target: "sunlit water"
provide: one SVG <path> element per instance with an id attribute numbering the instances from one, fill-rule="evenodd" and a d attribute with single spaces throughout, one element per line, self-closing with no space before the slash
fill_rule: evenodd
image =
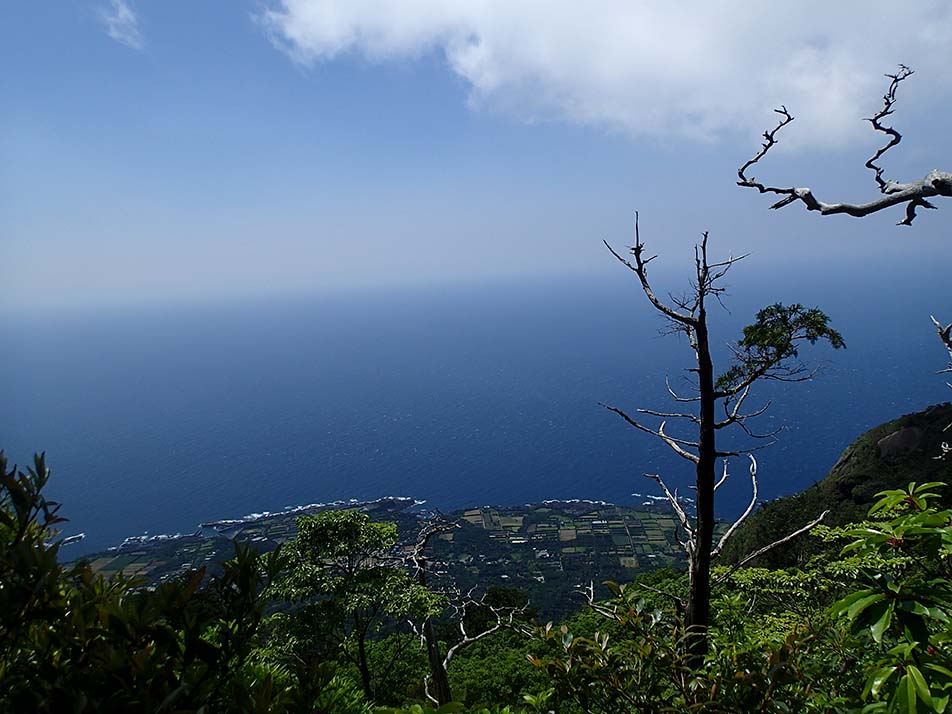
<path id="1" fill-rule="evenodd" d="M 36 450 L 46 450 L 55 474 L 49 492 L 64 503 L 68 533 L 86 532 L 86 540 L 71 552 L 97 549 L 138 533 L 192 532 L 200 521 L 316 501 L 398 495 L 418 497 L 446 509 L 485 503 L 507 504 L 575 497 L 633 503 L 632 493 L 652 490 L 642 472 L 660 472 L 685 489 L 691 466 L 596 404 L 604 400 L 632 410 L 638 407 L 670 408 L 662 378 L 667 372 L 678 385 L 691 358 L 685 340 L 657 335 L 661 324 L 632 285 L 621 279 L 596 282 L 568 281 L 277 300 L 5 319 L 0 444 L 22 464 Z M 949 398 L 948 390 L 935 372 L 945 361 L 927 317 L 952 305 L 947 288 L 937 280 L 859 294 L 856 287 L 839 288 L 837 279 L 812 276 L 809 284 L 794 277 L 768 285 L 739 281 L 730 314 L 716 311 L 718 343 L 735 336 L 757 307 L 777 299 L 821 304 L 847 339 L 847 351 L 804 350 L 805 358 L 827 364 L 817 379 L 805 384 L 770 385 L 750 400 L 754 408 L 769 394 L 776 402 L 758 426 L 764 431 L 786 425 L 781 442 L 759 453 L 762 496 L 769 498 L 794 492 L 822 478 L 847 444 L 871 425 Z M 720 509 L 727 516 L 748 496 L 743 464 L 739 463 Z"/>

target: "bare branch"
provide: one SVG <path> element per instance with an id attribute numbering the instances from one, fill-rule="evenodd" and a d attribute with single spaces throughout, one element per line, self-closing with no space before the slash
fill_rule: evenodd
<path id="1" fill-rule="evenodd" d="M 786 428 L 782 425 L 769 432 L 763 433 L 755 432 L 748 427 L 746 423 L 746 419 L 740 419 L 736 422 L 749 438 L 761 440 L 764 439 L 772 439 L 782 432 Z M 747 416 L 756 416 L 764 410 L 759 411 Z M 751 451 L 755 450 L 759 450 L 760 447 L 755 447 L 750 449 Z"/>
<path id="2" fill-rule="evenodd" d="M 772 130 L 765 131 L 763 135 L 764 141 L 760 150 L 756 155 L 742 165 L 738 170 L 738 185 L 757 188 L 762 194 L 771 190 L 757 181 L 754 177 L 747 178 L 746 173 L 747 169 L 758 163 L 775 144 L 779 143 L 776 136 L 785 126 L 794 121 L 794 117 L 789 113 L 784 105 L 773 111 L 781 117 L 777 126 Z"/>
<path id="3" fill-rule="evenodd" d="M 751 418 L 759 416 L 766 412 L 772 404 L 772 400 L 768 400 L 761 408 L 749 413 L 739 415 L 735 414 L 734 417 L 737 421 L 742 423 Z"/>
<path id="4" fill-rule="evenodd" d="M 682 611 L 685 606 L 685 602 L 681 597 L 669 592 L 651 586 L 637 580 L 635 584 L 639 587 L 650 592 L 660 595 L 673 600 L 677 608 Z"/>
<path id="5" fill-rule="evenodd" d="M 717 450 L 715 453 L 716 458 L 733 457 L 738 457 L 742 455 L 748 454 L 768 448 L 774 445 L 777 441 L 771 441 L 771 442 L 755 446 L 751 446 L 741 451 L 725 451 Z"/>
<path id="6" fill-rule="evenodd" d="M 669 418 L 681 418 L 688 419 L 696 423 L 699 423 L 699 418 L 694 414 L 671 412 L 661 412 L 649 409 L 644 409 L 638 408 L 637 412 L 666 419 Z"/>
<path id="7" fill-rule="evenodd" d="M 791 541 L 797 537 L 811 530 L 820 523 L 828 514 L 830 510 L 825 510 L 819 517 L 797 530 L 780 539 L 773 542 L 749 554 L 737 563 L 728 571 L 720 576 L 714 583 L 716 585 L 723 581 L 739 569 L 751 561 L 775 548 L 785 544 Z"/>
<path id="8" fill-rule="evenodd" d="M 738 396 L 733 393 L 727 395 L 722 403 L 725 413 L 725 420 L 715 423 L 714 428 L 718 430 L 725 428 L 736 423 L 749 437 L 756 439 L 772 438 L 783 430 L 782 426 L 765 434 L 754 433 L 746 424 L 747 420 L 760 416 L 766 412 L 773 402 L 769 399 L 762 407 L 746 414 L 742 414 L 740 410 L 749 395 L 752 383 L 746 383 Z M 736 396 L 738 397 L 731 407 L 731 399 Z"/>
<path id="9" fill-rule="evenodd" d="M 715 423 L 715 429 L 721 429 L 734 424 L 738 424 L 745 432 L 749 436 L 753 438 L 769 438 L 782 431 L 782 426 L 767 434 L 757 434 L 751 431 L 746 425 L 747 420 L 761 415 L 769 409 L 771 403 L 769 400 L 763 407 L 747 414 L 730 414 L 724 421 Z"/>
<path id="10" fill-rule="evenodd" d="M 689 452 L 682 448 L 681 445 L 688 446 L 694 448 L 699 448 L 699 443 L 687 441 L 668 436 L 664 431 L 666 422 L 662 422 L 655 434 L 660 438 L 676 453 L 683 458 L 697 464 L 699 460 L 698 455 Z"/>
<path id="11" fill-rule="evenodd" d="M 596 602 L 594 595 L 594 582 L 590 581 L 588 585 L 576 591 L 586 599 L 586 604 L 594 611 L 604 617 L 611 618 L 615 618 L 618 609 L 614 606 L 607 606 Z"/>
<path id="12" fill-rule="evenodd" d="M 659 438 L 680 456 L 694 463 L 698 463 L 698 456 L 685 450 L 682 446 L 686 446 L 692 448 L 698 448 L 698 443 L 684 440 L 667 435 L 664 431 L 665 422 L 663 422 L 657 431 L 643 425 L 635 420 L 622 410 L 616 407 L 599 402 L 599 405 L 619 415 L 630 425 L 639 430 Z"/>
<path id="13" fill-rule="evenodd" d="M 669 379 L 666 375 L 665 377 L 665 382 L 667 390 L 675 401 L 682 403 L 695 402 L 700 401 L 700 396 L 690 397 L 683 397 L 674 392 L 670 384 Z"/>
<path id="14" fill-rule="evenodd" d="M 935 327 L 940 340 L 946 348 L 950 357 L 950 362 L 948 367 L 938 372 L 939 374 L 946 373 L 952 373 L 952 322 L 948 325 L 944 326 L 933 316 L 930 317 Z"/>
<path id="15" fill-rule="evenodd" d="M 893 183 L 882 179 L 883 168 L 875 163 L 888 151 L 901 142 L 902 136 L 894 128 L 883 125 L 881 121 L 893 113 L 893 106 L 896 100 L 896 91 L 900 83 L 914 72 L 904 65 L 900 64 L 896 75 L 884 75 L 892 80 L 883 98 L 883 108 L 871 118 L 867 119 L 876 130 L 886 134 L 890 137 L 889 141 L 882 147 L 866 162 L 865 166 L 874 172 L 876 182 L 882 194 L 888 193 Z"/>
<path id="16" fill-rule="evenodd" d="M 724 401 L 723 406 L 727 419 L 731 421 L 736 419 L 743 404 L 749 395 L 751 384 L 747 384 L 741 392 L 737 395 L 728 395 Z M 732 345 L 729 345 L 731 349 L 738 357 L 742 356 L 741 351 Z M 738 396 L 734 403 L 733 409 L 729 409 L 730 403 L 734 396 Z"/>
<path id="17" fill-rule="evenodd" d="M 747 519 L 753 511 L 757 502 L 758 492 L 757 469 L 757 463 L 753 455 L 749 453 L 749 457 L 751 462 L 750 469 L 752 492 L 752 498 L 747 508 L 744 512 L 727 530 L 711 553 L 711 559 L 716 558 L 722 551 L 728 540 Z M 725 479 L 727 472 L 727 461 L 725 460 L 724 471 L 725 469 Z"/>
<path id="18" fill-rule="evenodd" d="M 464 598 L 461 606 L 456 607 L 459 617 L 458 628 L 462 638 L 448 649 L 443 661 L 443 668 L 447 669 L 452 659 L 458 651 L 487 636 L 505 627 L 513 627 L 517 616 L 524 614 L 529 609 L 529 602 L 519 607 L 503 607 L 489 605 L 486 601 L 486 592 L 478 599 L 473 598 L 472 594 L 477 588 L 473 587 Z M 475 635 L 468 634 L 465 625 L 465 617 L 468 610 L 474 607 L 487 609 L 495 618 L 495 624 Z"/>
<path id="19" fill-rule="evenodd" d="M 613 255 L 637 275 L 641 284 L 643 291 L 651 304 L 660 312 L 668 318 L 678 323 L 692 327 L 697 324 L 693 315 L 680 313 L 662 302 L 654 293 L 647 276 L 647 264 L 657 256 L 644 257 L 644 245 L 640 240 L 639 215 L 636 211 L 635 218 L 635 234 L 636 238 L 635 245 L 629 249 L 635 260 L 635 265 L 617 253 L 607 241 L 602 241 Z"/>
<path id="20" fill-rule="evenodd" d="M 677 307 L 693 315 L 697 309 L 698 305 L 698 298 L 695 290 L 691 297 L 683 293 L 679 298 L 669 292 L 668 295 L 668 299 Z"/>
<path id="21" fill-rule="evenodd" d="M 695 286 L 695 304 L 701 304 L 706 295 L 712 295 L 718 298 L 724 293 L 726 289 L 715 284 L 725 276 L 733 265 L 749 256 L 749 253 L 737 257 L 730 255 L 726 260 L 713 263 L 708 262 L 707 248 L 709 234 L 706 230 L 702 235 L 702 240 L 695 248 L 696 276 L 697 282 Z"/>
<path id="22" fill-rule="evenodd" d="M 729 461 L 726 457 L 723 460 L 723 474 L 721 478 L 716 482 L 713 489 L 715 493 L 720 487 L 728 479 L 729 473 Z"/>
<path id="23" fill-rule="evenodd" d="M 768 186 L 745 174 L 747 170 L 762 159 L 777 142 L 776 134 L 794 119 L 784 107 L 775 110 L 782 117 L 777 127 L 764 133 L 765 141 L 760 151 L 738 170 L 738 186 L 753 188 L 762 193 L 772 193 L 785 197 L 771 205 L 770 209 L 778 209 L 800 200 L 808 210 L 818 212 L 822 215 L 846 214 L 855 217 L 863 217 L 893 206 L 906 204 L 906 216 L 897 225 L 912 225 L 918 208 L 933 209 L 937 208 L 928 199 L 938 196 L 952 197 L 952 173 L 935 169 L 919 180 L 906 183 L 887 181 L 882 178 L 883 169 L 876 163 L 887 151 L 901 141 L 901 135 L 893 129 L 882 124 L 882 119 L 892 114 L 897 85 L 913 73 L 906 67 L 901 65 L 896 75 L 886 74 L 892 80 L 885 95 L 883 109 L 869 120 L 875 130 L 888 134 L 891 139 L 867 161 L 865 166 L 875 172 L 875 179 L 882 195 L 879 199 L 865 203 L 825 203 L 818 200 L 810 188 Z"/>
<path id="24" fill-rule="evenodd" d="M 690 521 L 679 500 L 676 495 L 671 492 L 659 474 L 644 474 L 645 477 L 656 481 L 675 512 L 682 527 L 685 531 L 687 536 L 687 541 L 682 543 L 690 558 L 694 551 L 694 532 L 690 525 Z"/>
<path id="25" fill-rule="evenodd" d="M 739 397 L 736 393 L 727 394 L 722 403 L 726 417 L 723 421 L 715 423 L 714 428 L 719 430 L 727 427 L 733 424 L 737 423 L 743 427 L 746 433 L 755 438 L 765 438 L 772 435 L 758 436 L 751 433 L 744 423 L 749 419 L 759 416 L 766 412 L 773 403 L 769 400 L 760 408 L 752 412 L 743 415 L 740 411 L 749 394 L 752 383 L 747 383 L 739 393 Z M 731 401 L 734 396 L 738 396 L 736 400 L 731 407 Z"/>
<path id="26" fill-rule="evenodd" d="M 439 701 L 432 694 L 430 690 L 430 684 L 432 680 L 432 675 L 427 675 L 424 679 L 424 693 L 428 701 L 436 705 L 439 705 Z"/>
<path id="27" fill-rule="evenodd" d="M 723 261 L 712 263 L 707 266 L 711 269 L 722 268 L 724 270 L 715 270 L 712 275 L 712 280 L 716 280 L 726 275 L 727 270 L 736 263 L 750 256 L 752 253 L 746 253 L 739 256 L 728 255 L 730 256 Z"/>
<path id="28" fill-rule="evenodd" d="M 426 564 L 425 552 L 428 544 L 433 536 L 447 532 L 460 527 L 458 523 L 446 519 L 438 512 L 436 518 L 423 524 L 418 534 L 412 550 L 406 558 L 413 567 L 415 578 L 425 584 L 425 577 L 421 579 L 421 575 L 425 576 Z"/>

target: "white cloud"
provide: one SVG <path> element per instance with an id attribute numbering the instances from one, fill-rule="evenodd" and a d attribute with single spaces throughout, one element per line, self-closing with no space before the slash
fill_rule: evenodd
<path id="1" fill-rule="evenodd" d="M 859 119 L 873 112 L 884 87 L 882 75 L 902 61 L 920 71 L 919 79 L 934 93 L 947 93 L 952 83 L 946 65 L 952 53 L 952 5 L 945 0 L 923 0 L 898 9 L 892 0 L 804 0 L 794 3 L 754 2 L 747 0 L 603 0 L 584 3 L 543 0 L 273 0 L 259 17 L 274 43 L 297 62 L 309 66 L 353 54 L 377 62 L 413 59 L 429 52 L 441 53 L 449 67 L 469 84 L 471 102 L 530 120 L 561 119 L 622 130 L 631 134 L 709 139 L 732 131 L 762 131 L 772 108 L 783 102 L 798 116 L 798 131 L 787 134 L 790 140 L 824 145 L 841 144 L 865 130 Z"/>
<path id="2" fill-rule="evenodd" d="M 114 40 L 133 49 L 140 50 L 144 48 L 144 39 L 139 28 L 137 15 L 130 5 L 124 0 L 111 0 L 109 6 L 101 9 L 99 15 L 108 35 Z"/>

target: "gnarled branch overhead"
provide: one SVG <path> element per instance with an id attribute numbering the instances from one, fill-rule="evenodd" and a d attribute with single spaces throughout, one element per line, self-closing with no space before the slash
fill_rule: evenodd
<path id="1" fill-rule="evenodd" d="M 952 196 L 952 173 L 934 169 L 921 179 L 910 182 L 889 181 L 883 177 L 884 170 L 878 163 L 885 153 L 902 141 L 902 135 L 892 127 L 884 125 L 882 121 L 893 113 L 898 85 L 914 73 L 907 67 L 901 64 L 897 73 L 884 75 L 891 80 L 883 99 L 883 106 L 878 113 L 867 119 L 875 130 L 888 135 L 888 141 L 865 162 L 865 166 L 874 172 L 874 180 L 881 194 L 880 198 L 864 203 L 826 203 L 817 199 L 809 187 L 782 187 L 767 185 L 748 175 L 747 171 L 761 160 L 778 141 L 777 134 L 795 119 L 783 105 L 774 111 L 781 117 L 777 126 L 763 133 L 764 141 L 759 152 L 738 169 L 738 186 L 753 188 L 762 193 L 771 193 L 784 197 L 771 205 L 770 209 L 778 209 L 797 201 L 802 202 L 808 210 L 818 212 L 824 215 L 844 214 L 856 217 L 863 217 L 894 206 L 906 204 L 906 215 L 897 225 L 911 225 L 919 208 L 937 209 L 928 199 Z"/>

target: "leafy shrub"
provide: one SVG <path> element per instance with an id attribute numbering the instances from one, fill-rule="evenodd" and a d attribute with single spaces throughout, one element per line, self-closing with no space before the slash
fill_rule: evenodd
<path id="1" fill-rule="evenodd" d="M 263 617 L 265 587 L 284 566 L 280 550 L 262 555 L 236 542 L 234 558 L 222 564 L 222 576 L 207 579 L 203 569 L 148 590 L 125 578 L 105 580 L 84 563 L 62 566 L 57 562 L 59 506 L 41 494 L 51 475 L 41 454 L 26 472 L 10 467 L 0 451 L 0 711 L 19 712 L 274 712 L 334 712 L 364 714 L 370 708 L 353 686 L 324 667 L 301 667 L 290 670 L 269 666 L 255 657 L 256 640 Z"/>

